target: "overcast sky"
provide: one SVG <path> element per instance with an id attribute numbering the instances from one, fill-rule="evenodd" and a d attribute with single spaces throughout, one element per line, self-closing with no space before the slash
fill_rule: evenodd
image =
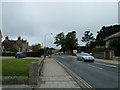
<path id="1" fill-rule="evenodd" d="M 28 40 L 29 44 L 30 45 L 38 43 L 44 43 L 45 34 L 53 32 L 53 35 L 47 35 L 46 39 L 47 46 L 56 46 L 52 44 L 54 40 L 53 37 L 57 36 L 55 35 L 61 32 L 67 33 L 74 30 L 75 31 L 77 32 L 77 37 L 79 41 L 79 45 L 83 45 L 85 44 L 81 42 L 81 37 L 82 37 L 85 30 L 90 30 L 94 35 L 95 36 L 102 26 L 106 26 L 111 25 L 118 24 L 118 3 L 116 2 L 71 2 L 56 2 L 58 3 L 52 2 L 45 2 L 47 3 L 40 2 L 34 3 L 36 2 L 5 2 L 3 3 L 2 4 L 2 23 L 1 22 L 0 25 L 2 24 L 2 25 L 3 41 L 5 37 L 5 36 L 9 36 L 10 39 L 17 39 L 18 36 L 20 36 L 24 39 Z M 0 6 L 1 8 L 1 3 Z"/>

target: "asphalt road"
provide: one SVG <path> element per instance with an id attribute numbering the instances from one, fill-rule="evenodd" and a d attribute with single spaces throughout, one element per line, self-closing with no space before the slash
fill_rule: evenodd
<path id="1" fill-rule="evenodd" d="M 118 74 L 118 66 L 111 65 L 107 64 L 105 64 L 94 62 L 87 62 L 77 61 L 77 59 L 75 58 L 71 58 L 64 56 L 53 56 L 53 58 L 54 58 L 66 66 L 76 74 L 92 86 L 92 87 L 97 88 L 118 88 L 118 81 L 120 74 Z"/>

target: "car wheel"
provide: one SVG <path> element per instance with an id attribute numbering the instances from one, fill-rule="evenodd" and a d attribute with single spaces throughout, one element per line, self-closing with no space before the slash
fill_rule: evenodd
<path id="1" fill-rule="evenodd" d="M 94 62 L 94 60 L 91 61 Z"/>
<path id="2" fill-rule="evenodd" d="M 86 60 L 82 59 L 83 62 L 86 62 L 84 61 Z"/>

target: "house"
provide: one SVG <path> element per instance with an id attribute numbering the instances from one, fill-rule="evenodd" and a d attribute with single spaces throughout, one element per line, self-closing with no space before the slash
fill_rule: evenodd
<path id="1" fill-rule="evenodd" d="M 27 40 L 24 40 L 20 38 L 22 37 L 18 37 L 18 40 L 10 40 L 8 36 L 4 38 L 6 39 L 2 42 L 2 47 L 3 45 L 4 49 L 10 48 L 14 48 L 20 52 L 27 52 L 28 50 L 28 44 Z"/>
<path id="2" fill-rule="evenodd" d="M 119 38 L 120 40 L 120 31 L 116 33 L 105 38 L 104 41 L 106 41 L 106 47 L 108 47 L 111 40 L 114 39 L 118 39 Z"/>
<path id="3" fill-rule="evenodd" d="M 120 31 L 116 33 L 109 36 L 104 39 L 105 42 L 106 40 L 106 45 L 105 46 L 107 49 L 105 53 L 105 58 L 109 59 L 113 59 L 114 53 L 114 51 L 110 51 L 109 48 L 110 41 L 114 39 L 120 39 Z"/>

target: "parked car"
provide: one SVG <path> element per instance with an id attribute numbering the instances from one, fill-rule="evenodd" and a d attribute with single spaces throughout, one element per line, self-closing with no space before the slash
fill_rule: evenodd
<path id="1" fill-rule="evenodd" d="M 22 52 L 18 52 L 15 54 L 15 58 L 25 58 L 26 56 L 26 54 Z"/>
<path id="2" fill-rule="evenodd" d="M 94 57 L 92 56 L 88 53 L 77 53 L 76 56 L 78 61 L 85 61 L 83 62 L 88 61 L 92 61 L 93 62 L 94 61 Z"/>

